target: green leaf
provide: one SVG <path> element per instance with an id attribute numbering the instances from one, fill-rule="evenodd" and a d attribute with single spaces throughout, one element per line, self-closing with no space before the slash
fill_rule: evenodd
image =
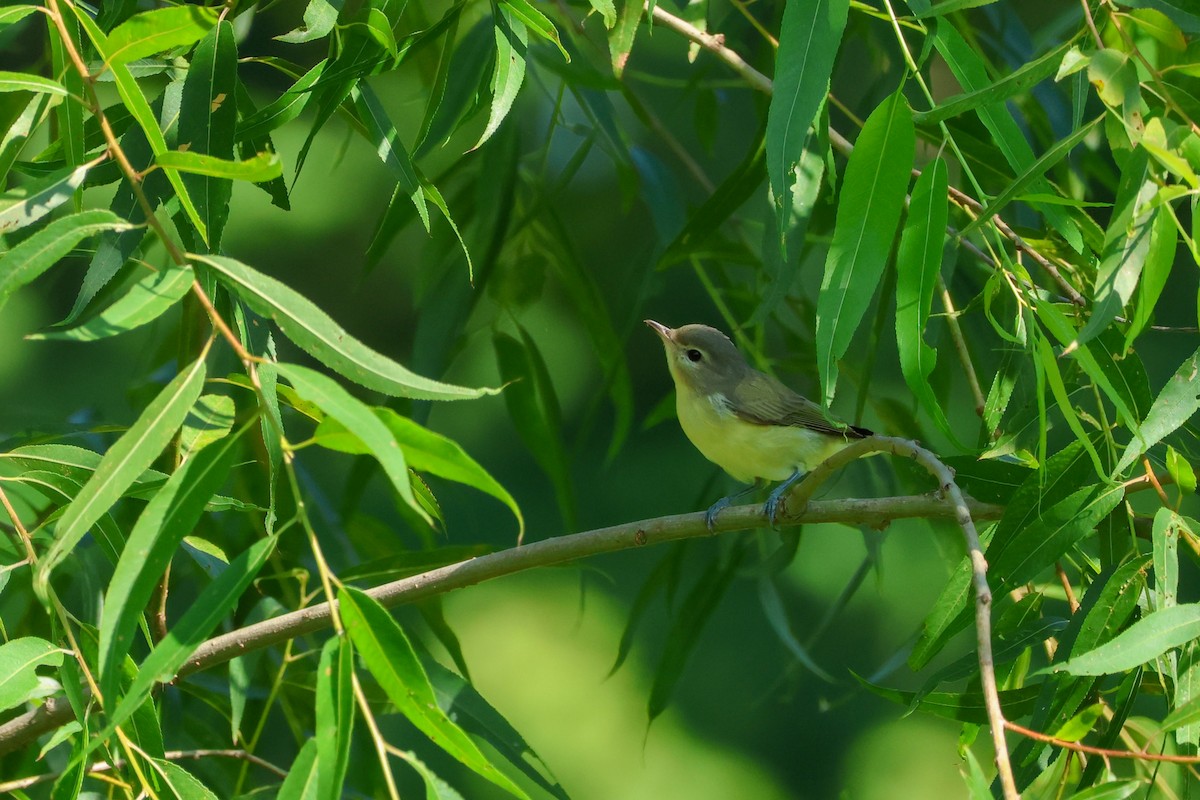
<path id="1" fill-rule="evenodd" d="M 454 441 L 430 430 L 388 408 L 373 408 L 374 414 L 383 422 L 403 451 L 409 467 L 418 472 L 426 472 L 476 488 L 490 495 L 506 505 L 512 511 L 520 526 L 519 541 L 524 535 L 524 520 L 516 501 L 501 485 Z M 358 437 L 348 435 L 343 425 L 335 419 L 327 418 L 318 427 L 314 436 L 320 445 L 345 452 L 363 454 L 368 452 Z"/>
<path id="2" fill-rule="evenodd" d="M 924 341 L 924 332 L 928 323 L 936 281 L 940 272 L 948 213 L 947 198 L 947 166 L 940 157 L 926 166 L 913 187 L 907 220 L 897 252 L 896 337 L 902 373 L 910 389 L 941 431 L 954 441 L 958 442 L 928 380 L 937 362 L 937 352 Z"/>
<path id="3" fill-rule="evenodd" d="M 247 160 L 231 160 L 189 151 L 168 151 L 156 157 L 155 161 L 159 166 L 173 168 L 182 172 L 233 180 L 240 180 L 258 183 L 267 181 L 282 175 L 282 163 L 276 153 L 263 152 Z"/>
<path id="4" fill-rule="evenodd" d="M 1138 428 L 1133 439 L 1127 446 L 1113 473 L 1114 478 L 1122 474 L 1142 454 L 1189 420 L 1200 407 L 1200 350 L 1197 350 L 1181 364 L 1175 375 L 1169 380 L 1156 398 L 1149 412 Z"/>
<path id="5" fill-rule="evenodd" d="M 1113 215 L 1105 237 L 1105 246 L 1097 269 L 1091 317 L 1078 335 L 1077 343 L 1086 342 L 1110 325 L 1131 300 L 1150 250 L 1151 234 L 1156 216 L 1169 214 L 1164 208 L 1153 209 L 1150 205 L 1158 190 L 1156 182 L 1149 177 L 1142 160 L 1142 169 L 1136 170 L 1127 161 L 1118 191 Z"/>
<path id="6" fill-rule="evenodd" d="M 92 741 L 97 744 L 108 738 L 149 696 L 155 684 L 169 679 L 185 664 L 192 653 L 227 614 L 235 608 L 242 594 L 265 564 L 275 545 L 275 536 L 257 541 L 232 561 L 226 569 L 197 595 L 187 611 L 171 628 L 166 636 L 139 666 L 137 674 L 125 694 L 109 714 L 105 730 Z M 110 698 L 108 708 L 113 708 L 113 702 Z"/>
<path id="7" fill-rule="evenodd" d="M 153 153 L 158 155 L 168 150 L 165 138 L 155 115 L 140 86 L 126 65 L 109 57 L 111 46 L 108 38 L 87 13 L 76 4 L 71 4 L 72 9 L 100 55 L 110 67 L 122 102 L 144 133 Z M 175 169 L 164 168 L 163 172 L 173 189 L 187 217 L 203 240 L 207 241 L 207 230 L 204 222 L 201 218 L 182 178 Z M 159 11 L 178 11 L 193 7 L 178 7 Z M 203 36 L 205 31 L 200 31 L 196 38 Z M 146 14 L 154 14 L 159 12 L 151 11 Z"/>
<path id="8" fill-rule="evenodd" d="M 874 295 L 890 251 L 907 190 L 915 147 L 915 134 L 908 107 L 901 92 L 896 92 L 873 111 L 866 122 L 847 165 L 840 196 L 834 230 L 817 304 L 816 340 L 817 362 L 823 390 L 823 403 L 827 407 L 835 397 L 838 372 L 838 361 L 845 353 Z"/>
<path id="9" fill-rule="evenodd" d="M 1054 738 L 1069 742 L 1078 742 L 1088 734 L 1093 729 L 1105 710 L 1106 706 L 1101 704 L 1093 704 L 1078 713 L 1052 734 Z"/>
<path id="10" fill-rule="evenodd" d="M 913 116 L 915 124 L 932 126 L 983 105 L 1002 102 L 1012 97 L 1029 91 L 1035 86 L 1053 75 L 1068 52 L 1069 44 L 1065 43 L 1034 60 L 1026 63 L 1013 72 L 977 90 L 954 96 L 942 101 L 935 107 L 926 112 L 914 111 Z"/>
<path id="11" fill-rule="evenodd" d="M 997 0 L 944 0 L 916 14 L 917 19 L 926 19 L 932 17 L 943 16 L 954 12 L 989 5 Z"/>
<path id="12" fill-rule="evenodd" d="M 1173 264 L 1179 236 L 1178 230 L 1171 214 L 1160 211 L 1154 214 L 1151 228 L 1149 249 L 1146 255 L 1136 294 L 1136 307 L 1125 336 L 1125 350 L 1130 349 L 1136 339 L 1150 322 L 1155 308 L 1164 289 Z"/>
<path id="13" fill-rule="evenodd" d="M 339 594 L 339 613 L 360 657 L 393 704 L 408 720 L 451 756 L 481 776 L 518 798 L 529 797 L 516 784 L 493 766 L 470 738 L 438 706 L 434 692 L 427 676 L 402 629 L 385 609 L 367 594 L 352 587 L 345 587 Z"/>
<path id="14" fill-rule="evenodd" d="M 348 433 L 356 437 L 365 449 L 375 457 L 399 494 L 429 525 L 432 521 L 414 496 L 410 482 L 405 455 L 394 435 L 367 406 L 327 376 L 302 366 L 280 363 L 275 366 L 279 374 L 288 380 L 301 398 L 313 403 L 343 426 Z"/>
<path id="15" fill-rule="evenodd" d="M 65 169 L 0 196 L 0 234 L 4 234 L 33 224 L 70 199 L 82 185 L 91 167 L 86 165 Z"/>
<path id="16" fill-rule="evenodd" d="M 566 62 L 570 62 L 571 58 L 563 46 L 557 30 L 549 19 L 526 0 L 500 0 L 500 7 L 510 12 L 526 26 L 534 34 L 556 45 Z"/>
<path id="17" fill-rule="evenodd" d="M 1133 795 L 1146 790 L 1147 786 L 1143 780 L 1124 780 L 1122 781 L 1110 781 L 1087 789 L 1070 796 L 1067 800 L 1125 800 Z"/>
<path id="18" fill-rule="evenodd" d="M 1162 13 L 1169 18 L 1184 31 L 1191 33 L 1200 33 L 1200 17 L 1190 0 L 1123 0 L 1122 5 L 1137 8 L 1145 8 L 1154 9 Z"/>
<path id="19" fill-rule="evenodd" d="M 299 44 L 325 37 L 333 30 L 343 5 L 343 0 L 309 0 L 303 15 L 303 25 L 285 34 L 274 36 L 276 40 L 292 44 Z"/>
<path id="20" fill-rule="evenodd" d="M 186 461 L 202 449 L 226 436 L 232 428 L 236 414 L 236 408 L 233 398 L 227 395 L 205 394 L 200 397 L 185 420 L 179 436 L 179 451 L 181 460 Z"/>
<path id="21" fill-rule="evenodd" d="M 451 670 L 444 667 L 427 654 L 423 654 L 422 661 L 441 708 L 467 732 L 476 738 L 485 741 L 528 778 L 559 800 L 568 800 L 566 793 L 553 778 L 550 770 L 517 730 L 467 681 Z"/>
<path id="22" fill-rule="evenodd" d="M 65 651 L 40 638 L 28 636 L 10 640 L 0 646 L 0 711 L 4 711 L 22 704 L 34 694 L 41 685 L 35 668 L 43 665 L 56 666 L 61 665 Z"/>
<path id="23" fill-rule="evenodd" d="M 1102 675 L 1123 672 L 1152 661 L 1170 650 L 1200 637 L 1200 604 L 1182 604 L 1150 613 L 1112 640 L 1096 648 L 1054 667 L 1054 671 L 1080 675 Z"/>
<path id="24" fill-rule="evenodd" d="M 229 288 L 258 314 L 274 321 L 295 344 L 322 363 L 356 383 L 388 395 L 437 400 L 468 399 L 498 393 L 499 389 L 476 389 L 452 385 L 419 376 L 363 344 L 351 336 L 319 308 L 288 286 L 233 259 L 217 256 L 196 256 L 195 260 L 214 269 Z"/>
<path id="25" fill-rule="evenodd" d="M 179 765 L 164 759 L 153 759 L 154 766 L 162 777 L 164 782 L 173 794 L 177 800 L 217 800 L 217 796 L 211 791 L 198 779 Z"/>
<path id="26" fill-rule="evenodd" d="M 593 9 L 600 14 L 603 20 L 605 27 L 610 30 L 615 26 L 617 17 L 614 0 L 588 0 Z"/>
<path id="27" fill-rule="evenodd" d="M 1026 191 L 1032 184 L 1045 182 L 1044 174 L 1065 158 L 1103 121 L 1104 117 L 1100 116 L 1092 120 L 1058 141 L 1032 163 L 1003 189 L 971 222 L 961 229 L 959 236 L 964 237 L 984 224 L 1006 207 L 1012 201 L 1023 195 L 1028 199 L 1037 195 L 1026 195 Z"/>
<path id="28" fill-rule="evenodd" d="M 126 230 L 133 227 L 108 210 L 92 210 L 66 216 L 52 222 L 11 249 L 0 257 L 0 308 L 4 305 L 13 292 L 32 281 L 52 267 L 71 252 L 80 241 L 99 232 L 107 230 Z"/>
<path id="29" fill-rule="evenodd" d="M 506 6 L 497 6 L 498 13 L 495 19 L 495 34 L 497 54 L 492 83 L 493 99 L 488 123 L 474 149 L 479 147 L 490 138 L 508 114 L 523 82 L 526 68 L 527 34 L 525 25 Z"/>
<path id="30" fill-rule="evenodd" d="M 1168 444 L 1166 459 L 1166 465 L 1170 476 L 1182 495 L 1190 495 L 1196 493 L 1197 483 L 1196 475 L 1189 461 L 1182 456 L 1172 447 Z"/>
<path id="31" fill-rule="evenodd" d="M 989 722 L 986 705 L 986 699 L 979 689 L 955 692 L 928 692 L 918 698 L 918 692 L 896 689 L 875 684 L 855 674 L 857 681 L 873 693 L 908 709 L 913 708 L 916 700 L 915 709 L 957 721 L 975 724 L 985 724 Z M 999 697 L 1006 715 L 1015 718 L 1024 717 L 1034 710 L 1042 686 L 1036 684 L 1016 689 L 1001 691 Z"/>
<path id="32" fill-rule="evenodd" d="M 74 327 L 60 330 L 55 329 L 28 335 L 27 339 L 44 340 L 92 341 L 122 334 L 152 322 L 178 303 L 192 288 L 194 277 L 192 269 L 186 266 L 167 268 L 151 273 L 134 284 L 128 291 L 100 313 L 83 323 Z"/>
<path id="33" fill-rule="evenodd" d="M 360 83 L 351 93 L 357 115 L 365 128 L 368 139 L 375 148 L 377 154 L 407 194 L 421 218 L 426 231 L 430 230 L 429 216 L 421 181 L 410 157 L 399 137 L 396 128 L 376 94 L 364 83 Z"/>
<path id="34" fill-rule="evenodd" d="M 350 639 L 336 635 L 327 640 L 321 651 L 317 674 L 315 710 L 317 781 L 318 786 L 316 796 L 320 800 L 337 800 L 342 797 L 343 786 L 349 762 L 350 748 L 355 716 L 355 705 L 352 684 L 354 662 Z"/>
<path id="35" fill-rule="evenodd" d="M 759 596 L 760 604 L 773 631 L 795 660 L 819 678 L 829 683 L 836 682 L 813 658 L 806 647 L 800 642 L 792 628 L 783 600 L 772 578 L 764 575 L 758 581 Z"/>
<path id="36" fill-rule="evenodd" d="M 614 76 L 620 79 L 628 61 L 645 9 L 645 4 L 636 0 L 623 0 L 620 16 L 615 26 L 611 28 L 608 38 L 611 64 Z"/>
<path id="37" fill-rule="evenodd" d="M 127 432 L 111 446 L 88 481 L 57 523 L 54 542 L 39 561 L 34 582 L 35 589 L 44 596 L 52 571 L 74 548 L 91 527 L 122 495 L 158 456 L 174 436 L 202 389 L 206 371 L 202 357 L 184 369 L 150 402 Z"/>
<path id="38" fill-rule="evenodd" d="M 233 27 L 229 21 L 222 21 L 208 33 L 196 48 L 183 88 L 178 121 L 178 150 L 154 153 L 157 165 L 170 170 L 177 169 L 186 173 L 182 177 L 207 232 L 206 240 L 212 251 L 219 251 L 232 193 L 231 179 L 263 181 L 282 175 L 282 168 L 276 157 L 268 153 L 245 162 L 233 162 L 237 119 L 236 93 L 238 56 Z"/>
<path id="39" fill-rule="evenodd" d="M 111 31 L 104 53 L 106 63 L 110 65 L 126 63 L 151 56 L 166 50 L 193 44 L 203 38 L 216 23 L 218 16 L 217 9 L 191 5 L 183 5 L 148 11 L 134 15 Z"/>
<path id="40" fill-rule="evenodd" d="M 29 92 L 50 94 L 65 97 L 69 95 L 68 91 L 60 82 L 29 73 L 4 71 L 0 70 L 0 92 Z"/>
<path id="41" fill-rule="evenodd" d="M 789 2 L 784 5 L 775 69 L 774 86 L 767 119 L 766 144 L 766 166 L 780 232 L 784 231 L 792 207 L 791 196 L 798 179 L 797 172 L 811 127 L 828 90 L 831 73 L 848 16 L 849 0 L 813 0 L 813 2 Z M 798 254 L 785 254 L 793 259 Z"/>
<path id="42" fill-rule="evenodd" d="M 325 71 L 328 61 L 323 59 L 307 71 L 296 82 L 273 101 L 241 120 L 237 129 L 237 140 L 242 141 L 249 141 L 265 135 L 299 116 L 314 96 L 313 89 Z"/>
<path id="43" fill-rule="evenodd" d="M 1154 564 L 1156 610 L 1161 610 L 1176 605 L 1179 578 L 1178 547 L 1181 530 L 1186 530 L 1186 524 L 1181 517 L 1169 508 L 1159 508 L 1154 517 L 1152 532 L 1153 566 Z"/>
<path id="44" fill-rule="evenodd" d="M 276 796 L 278 800 L 315 800 L 319 795 L 320 764 L 318 760 L 318 743 L 316 738 L 309 738 L 301 748 L 294 761 Z"/>
<path id="45" fill-rule="evenodd" d="M 946 61 L 959 85 L 968 93 L 983 91 L 995 83 L 980 55 L 963 37 L 953 25 L 939 23 L 934 30 L 933 41 L 936 48 Z M 978 105 L 976 112 L 991 136 L 991 141 L 1001 152 L 1009 167 L 1018 174 L 1026 172 L 1036 161 L 1032 148 L 1020 126 L 1007 106 L 1002 101 Z M 1078 229 L 1063 210 L 1054 205 L 1036 204 L 1037 208 L 1074 250 L 1079 251 L 1083 248 L 1083 239 Z M 1027 188 L 1034 193 L 1059 194 L 1045 178 L 1037 176 Z M 915 9 L 928 7 L 927 1 L 909 3 Z"/>
<path id="46" fill-rule="evenodd" d="M 102 695 L 107 699 L 116 697 L 123 658 L 131 649 L 135 629 L 161 578 L 184 537 L 193 531 L 209 499 L 222 485 L 231 468 L 239 437 L 231 436 L 202 451 L 182 464 L 147 504 L 129 536 L 106 592 L 99 634 L 99 667 Z"/>

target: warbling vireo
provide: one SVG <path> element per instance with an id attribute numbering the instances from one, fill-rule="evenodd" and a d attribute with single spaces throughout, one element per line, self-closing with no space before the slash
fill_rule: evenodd
<path id="1" fill-rule="evenodd" d="M 751 367 L 729 338 L 710 326 L 692 324 L 673 329 L 655 321 L 644 320 L 663 340 L 670 372 L 675 384 L 677 413 L 682 430 L 702 454 L 738 481 L 753 484 L 747 490 L 721 499 L 707 510 L 706 521 L 711 529 L 719 511 L 728 506 L 733 499 L 753 489 L 761 479 L 784 482 L 771 493 L 764 508 L 773 527 L 781 496 L 804 474 L 852 441 L 872 435 L 870 430 L 830 420 L 818 406 L 770 376 Z"/>

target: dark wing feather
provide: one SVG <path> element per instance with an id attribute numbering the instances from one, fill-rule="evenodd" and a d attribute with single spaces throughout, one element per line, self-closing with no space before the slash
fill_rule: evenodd
<path id="1" fill-rule="evenodd" d="M 755 424 L 803 427 L 814 431 L 852 438 L 863 438 L 873 434 L 868 429 L 831 422 L 822 411 L 821 407 L 793 391 L 771 376 L 754 371 L 744 377 L 732 392 L 731 403 L 733 412 L 742 420 Z"/>

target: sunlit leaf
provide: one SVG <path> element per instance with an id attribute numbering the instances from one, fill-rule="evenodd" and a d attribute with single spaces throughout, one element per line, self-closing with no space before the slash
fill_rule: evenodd
<path id="1" fill-rule="evenodd" d="M 339 594 L 339 612 L 360 657 L 393 704 L 412 724 L 428 736 L 452 757 L 515 797 L 527 798 L 527 794 L 495 767 L 464 732 L 439 707 L 428 678 L 402 629 L 381 605 L 363 592 L 346 586 Z"/>
<path id="2" fill-rule="evenodd" d="M 239 437 L 228 437 L 184 462 L 147 504 L 130 534 L 105 595 L 104 611 L 100 627 L 99 666 L 102 694 L 106 697 L 116 697 L 121 661 L 130 650 L 137 622 L 148 605 L 155 588 L 184 537 L 192 532 L 208 500 L 220 488 L 231 468 Z"/>
<path id="3" fill-rule="evenodd" d="M 1200 604 L 1182 604 L 1152 612 L 1136 622 L 1128 629 L 1110 641 L 1086 653 L 1075 655 L 1065 663 L 1054 667 L 1055 671 L 1061 671 L 1076 675 L 1103 675 L 1126 671 L 1151 661 L 1170 650 L 1200 637 Z"/>
<path id="4" fill-rule="evenodd" d="M 194 278 L 192 270 L 188 267 L 165 269 L 151 273 L 131 286 L 128 291 L 96 316 L 72 328 L 47 330 L 25 337 L 34 340 L 53 340 L 92 341 L 121 334 L 150 323 L 172 308 L 191 290 Z"/>
<path id="5" fill-rule="evenodd" d="M 62 663 L 64 651 L 45 640 L 36 637 L 28 636 L 10 640 L 0 646 L 0 712 L 22 704 L 34 694 L 40 685 L 35 668 L 43 665 L 57 666 Z"/>
<path id="6" fill-rule="evenodd" d="M 110 508 L 163 450 L 178 430 L 186 415 L 200 393 L 206 373 L 204 359 L 201 358 L 184 368 L 145 408 L 137 420 L 108 450 L 92 475 L 57 524 L 54 542 L 39 561 L 34 585 L 40 593 L 45 591 L 51 572 L 72 551 L 96 520 Z"/>
<path id="7" fill-rule="evenodd" d="M 232 259 L 218 256 L 198 257 L 194 260 L 214 269 L 228 286 L 258 314 L 274 321 L 288 338 L 319 361 L 357 383 L 388 395 L 440 400 L 467 399 L 498 393 L 496 389 L 475 389 L 447 384 L 419 376 L 361 343 L 350 335 L 319 308 L 287 285 Z"/>
<path id="8" fill-rule="evenodd" d="M 133 227 L 108 210 L 92 210 L 70 215 L 52 222 L 5 253 L 0 258 L 0 308 L 6 302 L 13 292 L 32 281 L 52 267 L 71 252 L 83 239 L 105 230 L 123 230 Z"/>
<path id="9" fill-rule="evenodd" d="M 1189 420 L 1200 406 L 1200 349 L 1185 360 L 1161 391 L 1127 447 L 1113 472 L 1114 476 L 1122 474 L 1144 452 Z"/>
<path id="10" fill-rule="evenodd" d="M 191 44 L 202 39 L 217 22 L 217 10 L 193 5 L 182 5 L 151 10 L 135 15 L 119 25 L 109 33 L 105 55 L 107 64 L 125 64 L 170 49 Z"/>
<path id="11" fill-rule="evenodd" d="M 835 58 L 840 45 L 848 14 L 849 0 L 815 0 L 815 2 L 791 2 L 784 5 L 766 133 L 766 162 L 768 179 L 771 186 L 779 229 L 786 229 L 786 214 L 791 208 L 791 194 L 797 181 L 796 169 L 800 163 L 808 134 L 827 91 Z"/>
<path id="12" fill-rule="evenodd" d="M 902 93 L 897 92 L 877 107 L 867 120 L 848 163 L 841 189 L 836 221 L 817 304 L 816 340 L 817 360 L 825 406 L 830 405 L 836 393 L 839 360 L 845 353 L 875 293 L 890 251 L 907 190 L 915 146 L 915 134 L 909 110 Z M 770 174 L 771 159 L 768 151 L 768 169 Z"/>

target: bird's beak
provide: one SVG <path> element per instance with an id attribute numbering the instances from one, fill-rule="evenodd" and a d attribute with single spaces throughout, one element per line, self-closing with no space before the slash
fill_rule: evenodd
<path id="1" fill-rule="evenodd" d="M 643 321 L 651 328 L 666 342 L 673 342 L 674 329 L 653 320 L 648 319 Z"/>

